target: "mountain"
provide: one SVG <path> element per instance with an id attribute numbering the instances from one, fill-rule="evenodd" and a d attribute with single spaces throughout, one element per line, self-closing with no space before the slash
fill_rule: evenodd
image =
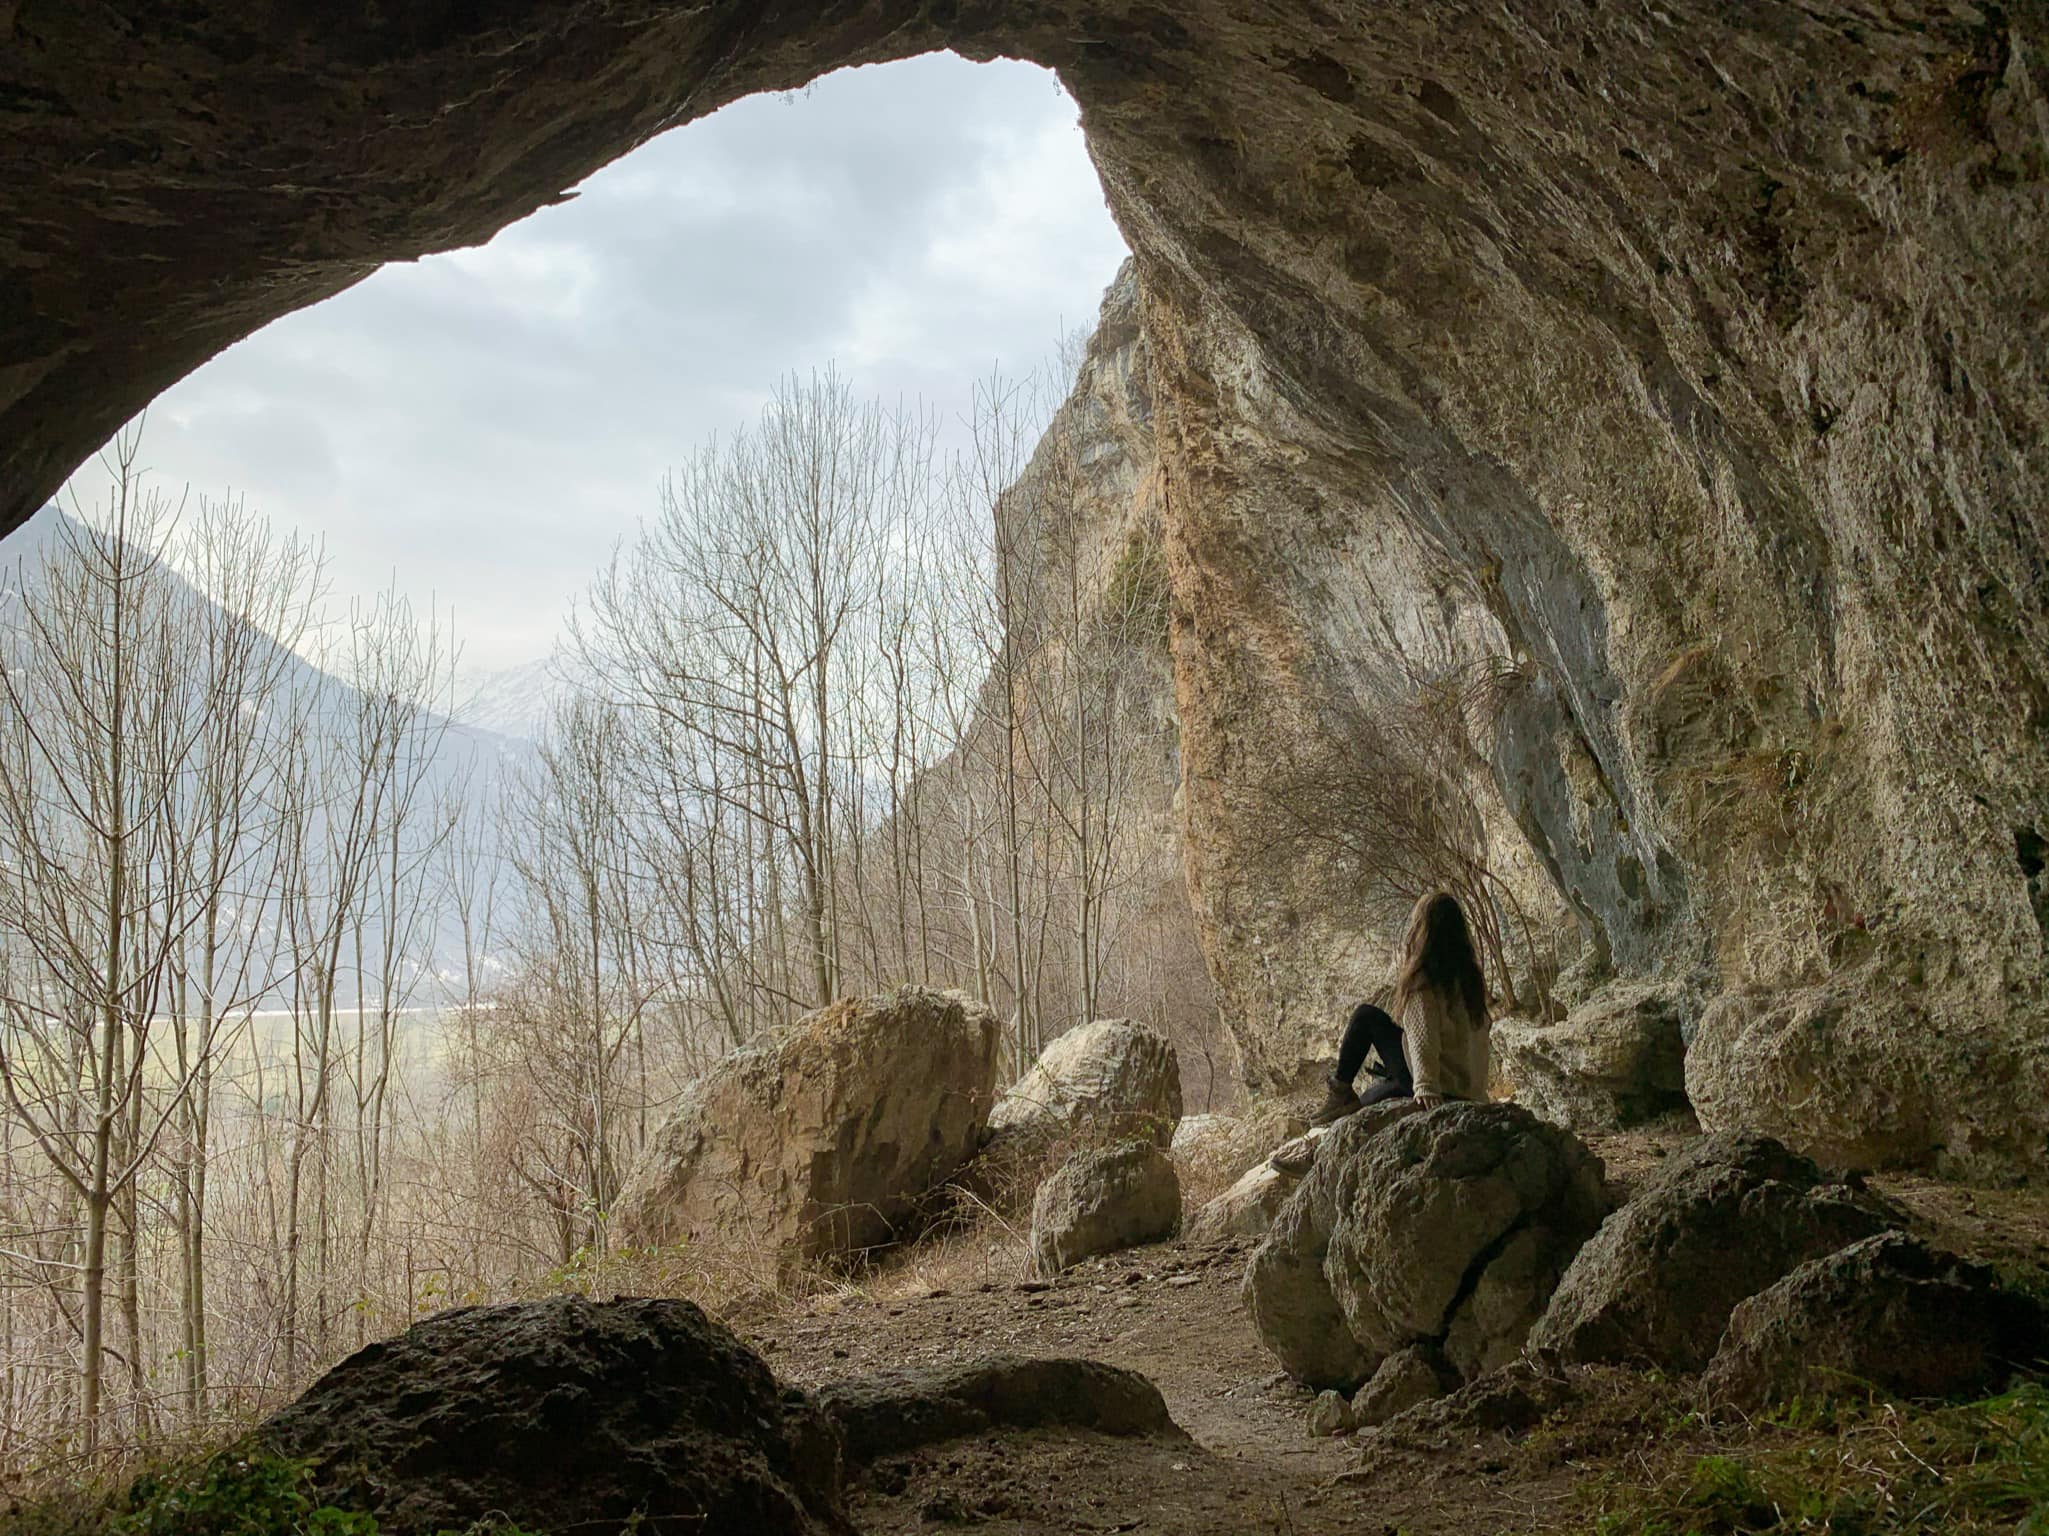
<path id="1" fill-rule="evenodd" d="M 561 689 L 557 658 L 548 656 L 504 668 L 466 673 L 458 685 L 456 716 L 466 728 L 502 738 L 531 742 L 540 735 L 548 709 Z"/>
<path id="2" fill-rule="evenodd" d="M 474 718 L 460 700 L 447 714 L 429 713 L 414 739 L 426 744 L 432 756 L 418 764 L 417 802 L 424 812 L 416 825 L 427 835 L 436 807 L 449 808 L 468 798 L 482 803 L 493 781 L 515 772 L 531 757 L 533 724 L 540 714 L 543 661 L 490 676 L 489 698 L 497 702 Z M 0 543 L 0 650 L 21 643 L 16 605 L 21 573 L 33 574 L 42 556 L 61 536 L 69 514 L 50 504 Z M 462 950 L 461 922 L 447 901 L 439 901 L 406 941 L 413 1003 L 430 1006 L 441 1001 L 435 978 L 460 973 Z M 303 700 L 310 719 L 334 722 L 345 739 L 366 702 L 354 686 L 297 652 L 288 652 L 278 697 Z M 325 828 L 316 820 L 309 833 L 312 889 L 332 884 L 319 851 L 325 844 Z M 268 908 L 245 908 L 241 920 L 256 926 L 270 921 Z M 353 1006 L 356 988 L 347 976 L 339 980 L 340 1003 Z M 210 605 L 210 600 L 180 578 L 190 602 Z M 375 934 L 366 939 L 365 959 L 374 962 Z M 531 707 L 523 711 L 514 705 L 529 693 Z"/>

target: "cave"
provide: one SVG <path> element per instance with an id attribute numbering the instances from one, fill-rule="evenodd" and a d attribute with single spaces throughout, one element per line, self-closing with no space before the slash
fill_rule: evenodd
<path id="1" fill-rule="evenodd" d="M 1249 829 L 1241 785 L 1278 743 L 1319 735 L 1362 752 L 1361 679 L 1394 643 L 1488 666 L 1501 685 L 1486 757 L 1504 858 L 1549 920 L 1574 931 L 1583 986 L 1621 978 L 1667 988 L 1687 1034 L 1686 1086 L 1705 1125 L 1763 1129 L 1836 1161 L 2004 1175 L 2049 1162 L 2049 1001 L 2038 895 L 2012 829 L 2049 822 L 2049 497 L 2040 445 L 2048 422 L 2049 12 L 2038 4 L 1730 6 L 1705 0 L 1163 6 L 1105 0 L 482 4 L 0 3 L 0 111 L 11 158 L 0 214 L 0 528 L 19 524 L 122 420 L 238 337 L 396 261 L 482 241 L 653 134 L 755 91 L 794 88 L 831 69 L 941 49 L 1045 64 L 1074 96 L 1112 210 L 1135 256 L 1172 591 L 1186 870 L 1210 965 L 1252 1083 L 1283 1086 L 1311 1072 L 1369 941 L 1336 872 L 1280 857 Z"/>

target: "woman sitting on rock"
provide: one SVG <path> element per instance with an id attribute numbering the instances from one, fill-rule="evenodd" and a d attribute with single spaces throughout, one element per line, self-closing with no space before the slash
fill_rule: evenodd
<path id="1" fill-rule="evenodd" d="M 1447 1099 L 1483 1100 L 1487 1097 L 1490 1028 L 1483 974 L 1463 909 L 1451 894 L 1439 890 L 1420 899 L 1412 912 L 1392 980 L 1391 1012 L 1363 1002 L 1348 1020 L 1324 1105 L 1311 1124 L 1325 1127 L 1367 1106 L 1395 1098 L 1412 1097 L 1427 1109 Z M 1384 1068 L 1362 1094 L 1353 1083 L 1370 1049 L 1376 1051 Z"/>

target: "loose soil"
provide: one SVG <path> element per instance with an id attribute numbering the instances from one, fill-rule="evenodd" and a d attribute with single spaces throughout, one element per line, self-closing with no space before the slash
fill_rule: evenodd
<path id="1" fill-rule="evenodd" d="M 1158 1386 L 1185 1438 L 1121 1439 L 1070 1430 L 998 1431 L 887 1459 L 855 1475 L 849 1501 L 857 1524 L 872 1536 L 960 1528 L 1002 1536 L 1131 1531 L 1145 1536 L 1365 1532 L 1380 1536 L 1592 1530 L 1602 1491 L 1728 1445 L 1731 1429 L 1707 1424 L 1690 1385 L 1621 1371 L 1573 1372 L 1571 1404 L 1514 1435 L 1460 1427 L 1315 1439 L 1305 1429 L 1311 1394 L 1284 1376 L 1256 1338 L 1238 1295 L 1250 1243 L 1157 1245 L 1081 1265 L 1049 1285 L 1020 1280 L 1015 1241 L 985 1250 L 980 1265 L 909 1266 L 774 1316 L 736 1321 L 784 1378 L 800 1385 L 996 1354 L 1084 1357 L 1142 1372 Z M 1873 1179 L 1933 1240 L 2011 1272 L 2049 1266 L 2049 1197 L 2037 1192 L 1972 1190 L 1925 1179 Z M 1623 1195 L 1689 1139 L 1679 1128 L 1591 1140 Z"/>

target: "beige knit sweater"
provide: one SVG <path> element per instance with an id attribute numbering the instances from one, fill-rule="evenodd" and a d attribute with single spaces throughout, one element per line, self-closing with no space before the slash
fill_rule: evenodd
<path id="1" fill-rule="evenodd" d="M 1410 999 L 1397 1020 L 1404 1032 L 1404 1051 L 1417 1095 L 1476 1101 L 1487 1100 L 1490 1071 L 1490 1025 L 1484 1018 L 1474 1025 L 1461 1001 L 1426 988 Z"/>

